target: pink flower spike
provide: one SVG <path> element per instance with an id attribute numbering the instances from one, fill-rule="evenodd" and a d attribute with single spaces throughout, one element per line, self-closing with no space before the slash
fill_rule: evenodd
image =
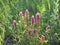
<path id="1" fill-rule="evenodd" d="M 13 26 L 16 27 L 16 20 L 13 20 Z"/>
<path id="2" fill-rule="evenodd" d="M 37 29 L 34 29 L 33 33 L 34 33 L 35 36 L 37 32 Z"/>
<path id="3" fill-rule="evenodd" d="M 34 16 L 35 15 L 32 15 L 31 20 L 31 24 L 33 25 L 35 21 Z"/>
<path id="4" fill-rule="evenodd" d="M 37 13 L 36 16 L 36 23 L 39 24 L 40 24 L 40 13 Z"/>
<path id="5" fill-rule="evenodd" d="M 28 17 L 29 13 L 28 9 L 26 9 L 25 14 L 26 17 Z"/>
<path id="6" fill-rule="evenodd" d="M 45 40 L 45 36 L 43 34 L 41 37 L 42 42 L 43 41 Z"/>
<path id="7" fill-rule="evenodd" d="M 19 15 L 21 18 L 23 14 L 22 13 L 21 11 L 19 14 Z"/>

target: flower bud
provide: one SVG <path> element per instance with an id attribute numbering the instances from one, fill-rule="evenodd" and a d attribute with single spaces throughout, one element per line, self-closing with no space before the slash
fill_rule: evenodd
<path id="1" fill-rule="evenodd" d="M 29 13 L 28 9 L 26 9 L 25 14 L 26 17 L 28 17 Z"/>
<path id="2" fill-rule="evenodd" d="M 13 20 L 13 26 L 16 27 L 16 20 Z"/>
<path id="3" fill-rule="evenodd" d="M 20 19 L 22 16 L 22 12 L 19 13 Z"/>
<path id="4" fill-rule="evenodd" d="M 34 29 L 33 34 L 36 35 L 37 31 L 37 29 Z"/>
<path id="5" fill-rule="evenodd" d="M 46 32 L 48 32 L 50 30 L 50 26 L 48 25 L 46 28 Z"/>
<path id="6" fill-rule="evenodd" d="M 33 25 L 35 21 L 34 16 L 32 14 L 31 21 L 32 26 Z"/>
<path id="7" fill-rule="evenodd" d="M 36 16 L 36 23 L 39 24 L 40 24 L 40 13 L 37 13 Z"/>
<path id="8" fill-rule="evenodd" d="M 43 41 L 45 40 L 45 36 L 43 34 L 41 37 L 42 42 Z"/>
<path id="9" fill-rule="evenodd" d="M 28 33 L 29 35 L 32 34 L 32 30 L 29 30 Z"/>
<path id="10" fill-rule="evenodd" d="M 25 35 L 27 37 L 28 37 L 32 34 L 32 30 L 28 30 Z"/>

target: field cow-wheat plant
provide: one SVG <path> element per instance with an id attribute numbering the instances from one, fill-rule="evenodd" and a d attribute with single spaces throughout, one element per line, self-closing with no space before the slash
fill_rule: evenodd
<path id="1" fill-rule="evenodd" d="M 0 45 L 60 45 L 60 0 L 0 0 Z"/>

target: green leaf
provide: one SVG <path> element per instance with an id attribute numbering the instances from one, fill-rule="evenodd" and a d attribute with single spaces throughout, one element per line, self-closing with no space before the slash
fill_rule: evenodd
<path id="1" fill-rule="evenodd" d="M 49 42 L 47 41 L 49 40 L 44 40 L 45 43 Z"/>

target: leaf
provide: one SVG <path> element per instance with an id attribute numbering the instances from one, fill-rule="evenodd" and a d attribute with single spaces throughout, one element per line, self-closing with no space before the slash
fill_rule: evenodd
<path id="1" fill-rule="evenodd" d="M 37 6 L 41 14 L 45 11 L 45 4 L 40 5 L 42 6 L 38 5 Z"/>
<path id="2" fill-rule="evenodd" d="M 49 42 L 47 41 L 49 40 L 44 40 L 45 43 Z"/>
<path id="3" fill-rule="evenodd" d="M 21 33 L 23 34 L 27 31 L 25 30 Z"/>
<path id="4" fill-rule="evenodd" d="M 50 10 L 50 2 L 51 1 L 47 0 L 48 2 L 48 6 Z"/>

